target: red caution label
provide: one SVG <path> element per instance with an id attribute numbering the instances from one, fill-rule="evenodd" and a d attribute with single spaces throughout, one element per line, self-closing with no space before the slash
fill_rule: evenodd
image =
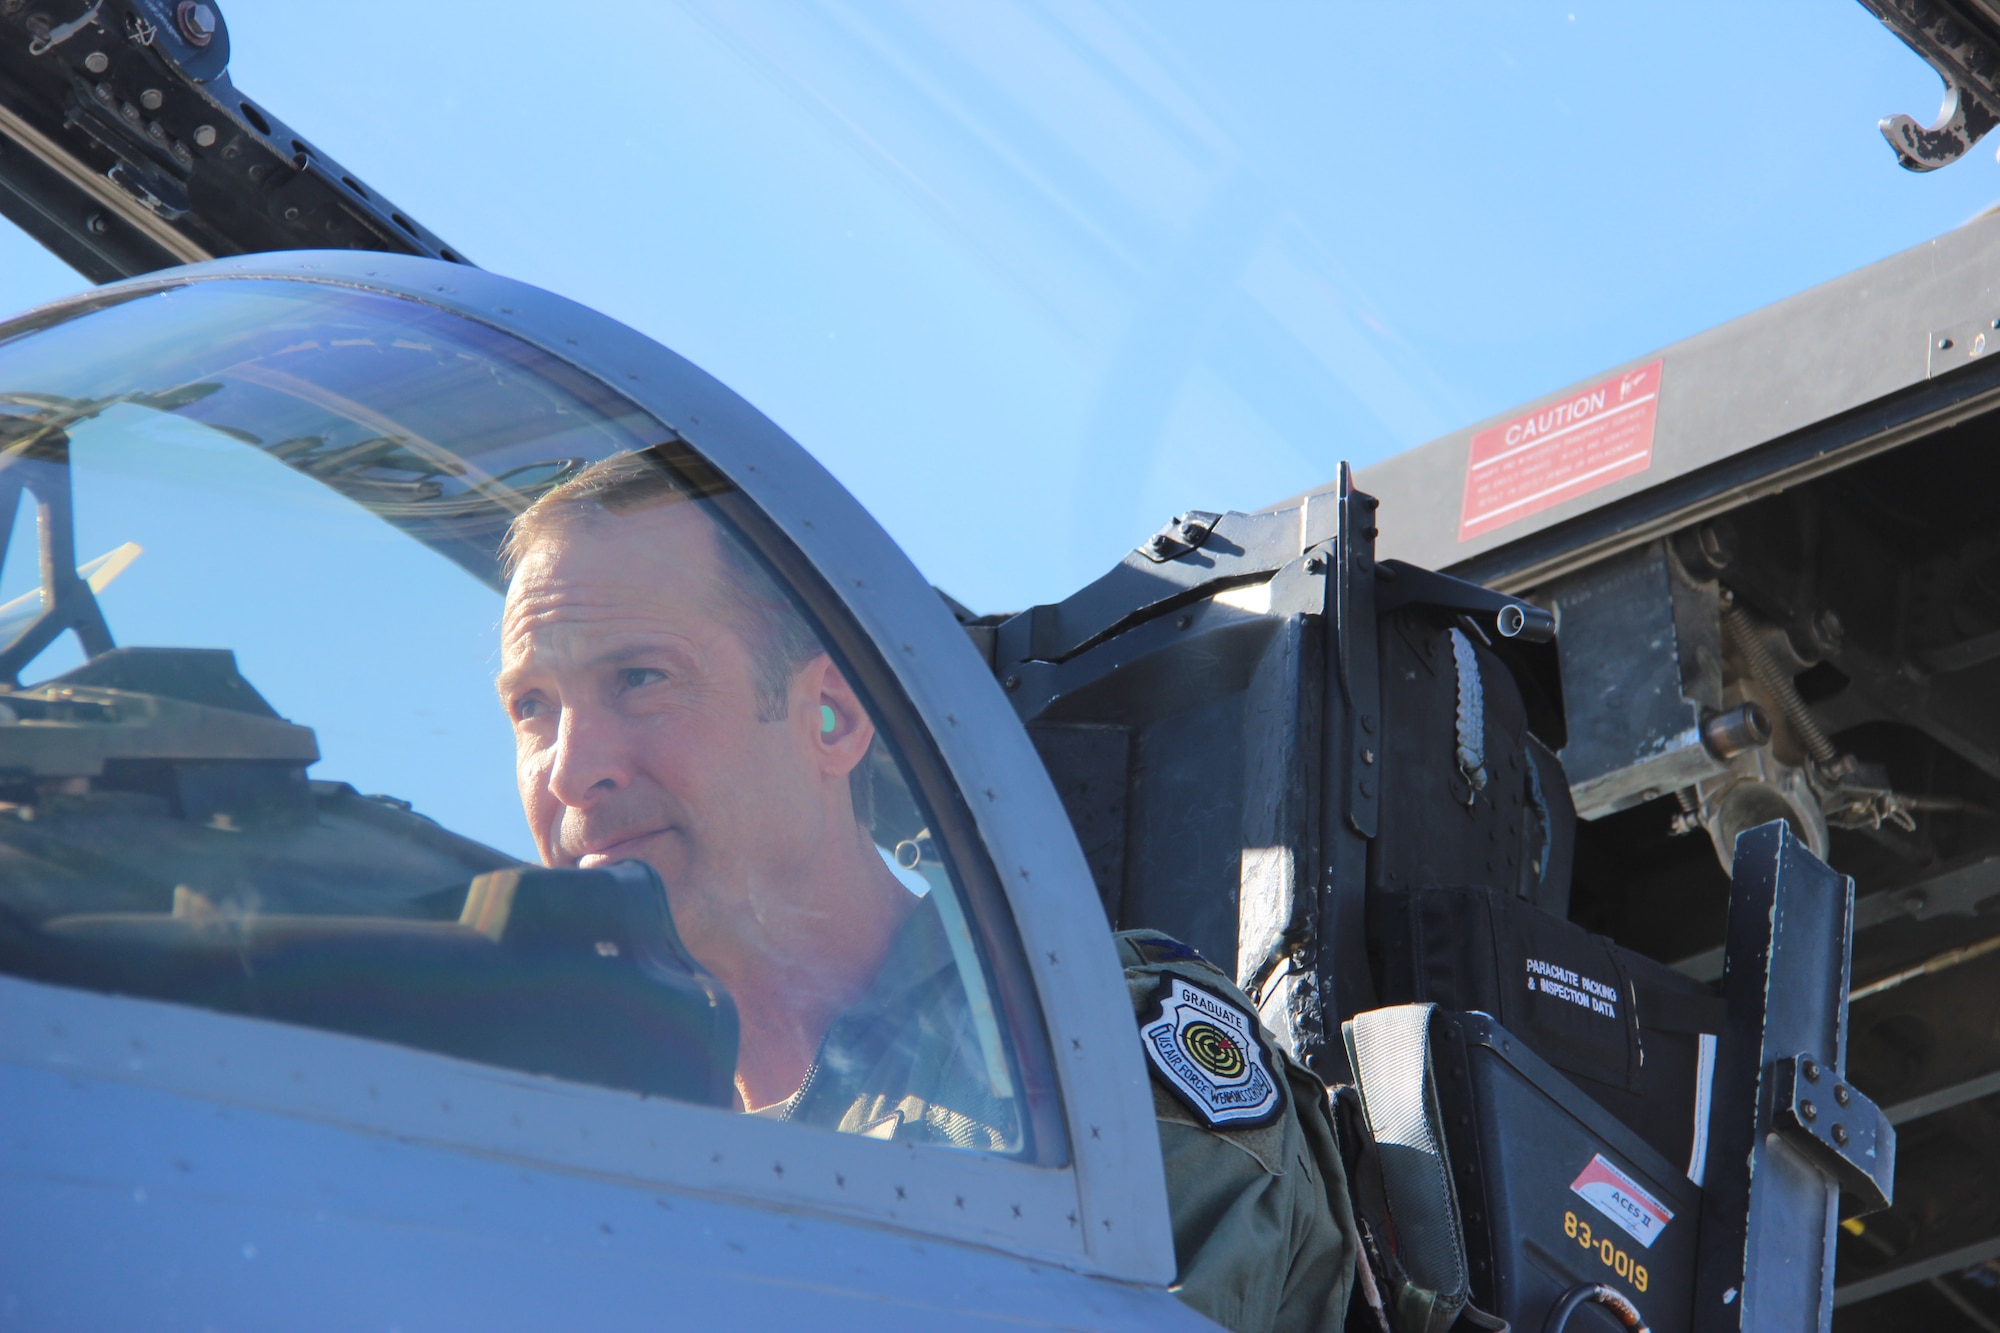
<path id="1" fill-rule="evenodd" d="M 1646 470 L 1650 463 L 1663 361 L 1655 361 L 1473 435 L 1469 452 L 1459 535 L 1462 542 L 1495 530 L 1574 497 Z"/>

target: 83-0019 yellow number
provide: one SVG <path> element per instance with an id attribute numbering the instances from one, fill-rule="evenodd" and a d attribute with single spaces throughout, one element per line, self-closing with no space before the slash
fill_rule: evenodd
<path id="1" fill-rule="evenodd" d="M 1584 1249 L 1593 1253 L 1620 1278 L 1630 1282 L 1636 1291 L 1642 1294 L 1647 1291 L 1649 1279 L 1647 1269 L 1609 1239 L 1594 1234 L 1591 1225 L 1586 1221 L 1579 1219 L 1572 1210 L 1564 1213 L 1564 1234 L 1575 1241 Z"/>

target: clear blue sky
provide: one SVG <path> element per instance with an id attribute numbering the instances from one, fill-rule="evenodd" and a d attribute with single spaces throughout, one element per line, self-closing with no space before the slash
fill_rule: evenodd
<path id="1" fill-rule="evenodd" d="M 982 611 L 1054 598 L 1095 576 L 1177 509 L 1251 508 L 1328 479 L 1342 456 L 1366 463 L 1951 229 L 2000 197 L 1991 151 L 1926 178 L 1896 168 L 1873 122 L 1898 110 L 1929 118 L 1937 79 L 1853 0 L 1740 3 L 1020 3 L 868 0 L 864 3 L 519 3 L 225 0 L 239 86 L 479 263 L 599 307 L 692 358 L 772 415 L 859 495 L 932 579 Z M 78 287 L 81 281 L 0 222 L 0 308 L 17 309 Z"/>

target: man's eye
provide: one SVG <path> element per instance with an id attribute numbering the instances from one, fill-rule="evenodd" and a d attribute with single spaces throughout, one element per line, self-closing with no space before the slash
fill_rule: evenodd
<path id="1" fill-rule="evenodd" d="M 652 668 L 625 668 L 619 672 L 620 683 L 627 689 L 639 688 L 666 679 L 665 672 Z"/>
<path id="2" fill-rule="evenodd" d="M 514 707 L 514 715 L 517 720 L 525 721 L 539 716 L 543 708 L 542 700 L 530 697 L 517 701 Z"/>

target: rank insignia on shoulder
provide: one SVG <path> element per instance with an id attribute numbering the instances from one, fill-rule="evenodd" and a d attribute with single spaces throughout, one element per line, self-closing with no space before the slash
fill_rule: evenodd
<path id="1" fill-rule="evenodd" d="M 1147 962 L 1155 964 L 1175 962 L 1193 962 L 1204 966 L 1213 967 L 1200 953 L 1191 946 L 1165 935 L 1140 935 L 1133 938 L 1133 943 L 1140 956 Z"/>
<path id="2" fill-rule="evenodd" d="M 1283 1107 L 1272 1061 L 1252 1016 L 1239 1006 L 1200 985 L 1169 975 L 1155 994 L 1153 1006 L 1141 1020 L 1141 1040 L 1154 1076 L 1211 1129 L 1249 1128 L 1272 1123 Z"/>

